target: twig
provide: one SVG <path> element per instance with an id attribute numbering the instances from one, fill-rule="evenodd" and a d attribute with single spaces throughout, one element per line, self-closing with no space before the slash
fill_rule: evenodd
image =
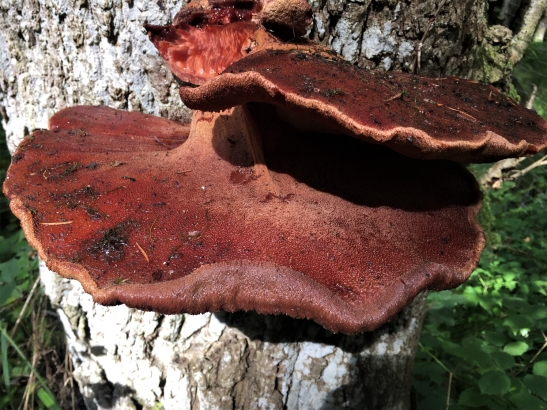
<path id="1" fill-rule="evenodd" d="M 60 225 L 64 225 L 71 224 L 74 222 L 72 221 L 66 221 L 62 222 L 45 222 L 39 223 L 42 225 L 51 226 Z"/>
<path id="2" fill-rule="evenodd" d="M 480 185 L 484 188 L 495 187 L 499 188 L 503 179 L 503 172 L 510 169 L 514 168 L 521 162 L 527 158 L 523 157 L 521 158 L 511 158 L 502 160 L 497 162 L 491 167 L 483 174 L 479 178 Z"/>
<path id="3" fill-rule="evenodd" d="M 0 323 L 0 331 L 4 336 L 11 346 L 14 348 L 21 358 L 30 369 L 30 370 L 35 376 L 38 381 L 43 389 L 49 394 L 51 398 L 55 401 L 55 397 L 51 391 L 48 387 L 44 379 L 40 375 L 36 369 L 29 361 L 25 355 L 19 347 L 11 337 L 7 333 L 7 332 Z M 56 401 L 55 403 L 56 407 L 57 405 Z"/>
<path id="4" fill-rule="evenodd" d="M 538 167 L 547 165 L 547 155 L 531 164 L 527 167 L 521 170 L 513 172 L 513 173 L 509 175 L 507 179 L 510 180 L 514 180 L 520 177 L 533 169 Z"/>
<path id="5" fill-rule="evenodd" d="M 75 394 L 74 382 L 73 371 L 73 364 L 69 353 L 68 348 L 64 351 L 66 351 L 66 356 L 68 360 L 69 364 L 69 377 L 71 388 L 71 392 L 72 410 L 75 410 L 75 403 L 76 405 Z"/>
<path id="6" fill-rule="evenodd" d="M 450 398 L 452 379 L 453 374 L 451 371 L 449 374 L 448 384 L 448 388 L 446 400 L 446 405 L 445 409 L 448 410 L 450 405 Z"/>
<path id="7" fill-rule="evenodd" d="M 150 228 L 149 233 L 150 242 L 153 242 L 152 234 L 152 230 L 159 216 L 158 214 L 154 220 Z"/>
<path id="8" fill-rule="evenodd" d="M 382 101 L 384 102 L 388 102 L 402 97 L 403 93 L 401 92 L 397 94 L 396 94 L 393 96 L 385 100 Z"/>
<path id="9" fill-rule="evenodd" d="M 543 337 L 545 342 L 535 355 L 530 359 L 528 363 L 511 376 L 516 376 L 533 363 L 538 356 L 547 348 L 547 336 L 542 332 L 544 331 L 540 331 Z"/>
<path id="10" fill-rule="evenodd" d="M 142 247 L 137 243 L 136 244 L 137 248 L 138 248 L 148 263 L 150 262 L 148 255 L 146 253 Z"/>
<path id="11" fill-rule="evenodd" d="M 535 360 L 541 353 L 546 347 L 547 349 L 547 336 L 541 331 L 539 332 L 541 332 L 543 337 L 544 337 L 545 342 L 538 352 L 537 352 L 529 362 L 529 364 L 533 363 Z"/>
<path id="12" fill-rule="evenodd" d="M 20 312 L 13 328 L 11 332 L 10 333 L 10 337 L 14 338 L 13 337 L 18 327 L 27 308 L 33 295 L 37 288 L 39 281 L 40 277 L 37 277 L 30 291 Z"/>
<path id="13" fill-rule="evenodd" d="M 161 141 L 157 136 L 154 136 L 154 139 L 160 144 L 165 147 L 169 149 L 173 149 L 177 147 L 175 146 L 170 146 Z"/>
<path id="14" fill-rule="evenodd" d="M 453 111 L 457 112 L 463 116 L 463 118 L 465 118 L 472 121 L 473 122 L 477 122 L 476 118 L 475 118 L 469 114 L 468 114 L 465 112 L 458 109 L 452 108 L 447 106 L 446 108 L 447 108 Z"/>
<path id="15" fill-rule="evenodd" d="M 528 109 L 532 109 L 536 98 L 538 88 L 536 84 L 530 84 L 532 85 L 532 89 L 529 97 L 527 101 L 526 102 L 525 107 Z"/>
<path id="16" fill-rule="evenodd" d="M 419 344 L 420 348 L 422 348 L 425 352 L 427 354 L 438 364 L 445 370 L 449 373 L 452 374 L 452 373 L 437 357 L 427 350 L 424 347 L 420 342 Z"/>

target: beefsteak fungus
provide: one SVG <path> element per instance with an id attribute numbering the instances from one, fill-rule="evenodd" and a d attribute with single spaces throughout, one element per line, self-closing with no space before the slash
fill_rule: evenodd
<path id="1" fill-rule="evenodd" d="M 190 126 L 143 114 L 122 112 L 103 107 L 75 107 L 62 110 L 50 119 L 49 130 L 37 130 L 17 148 L 3 188 L 30 241 L 49 267 L 63 276 L 78 279 L 97 302 L 108 305 L 118 304 L 165 313 L 250 310 L 311 319 L 335 332 L 353 333 L 374 330 L 404 307 L 422 290 L 451 288 L 465 281 L 477 264 L 485 239 L 475 219 L 482 199 L 475 179 L 458 161 L 488 161 L 514 155 L 527 155 L 545 147 L 547 124 L 540 118 L 488 86 L 451 78 L 426 78 L 398 73 L 369 73 L 352 66 L 322 47 L 305 40 L 282 41 L 288 32 L 303 33 L 308 13 L 299 1 L 283 2 L 301 9 L 299 23 L 293 26 L 278 3 L 212 2 L 192 4 L 178 14 L 173 27 L 148 26 L 150 37 L 178 77 L 202 86 L 181 88 L 182 101 L 196 109 Z"/>

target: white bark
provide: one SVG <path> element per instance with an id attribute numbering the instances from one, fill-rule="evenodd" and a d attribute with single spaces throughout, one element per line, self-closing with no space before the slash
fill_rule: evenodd
<path id="1" fill-rule="evenodd" d="M 94 304 L 90 296 L 84 293 L 77 282 L 65 280 L 43 268 L 42 279 L 47 293 L 55 304 L 65 327 L 75 367 L 75 376 L 81 386 L 88 408 L 135 409 L 135 400 L 149 409 L 159 402 L 167 409 L 283 409 L 333 409 L 348 408 L 371 409 L 407 409 L 413 360 L 423 317 L 425 296 L 421 296 L 391 323 L 372 334 L 352 336 L 335 335 L 308 321 L 297 321 L 281 316 L 261 316 L 254 314 L 161 315 L 151 312 L 143 312 L 121 306 L 107 308 Z"/>
<path id="2" fill-rule="evenodd" d="M 106 105 L 115 108 L 144 112 L 176 119 L 189 119 L 189 112 L 180 101 L 177 84 L 168 68 L 164 64 L 149 40 L 143 27 L 143 23 L 168 24 L 182 5 L 182 1 L 160 1 L 156 3 L 145 0 L 128 1 L 114 0 L 94 0 L 89 3 L 84 0 L 3 0 L 0 4 L 1 15 L 0 22 L 0 59 L 1 67 L 0 76 L 3 124 L 11 151 L 18 142 L 33 129 L 47 128 L 47 119 L 62 107 L 77 105 Z"/>
<path id="3" fill-rule="evenodd" d="M 391 322 L 372 334 L 349 337 L 331 334 L 311 322 L 293 320 L 283 316 L 262 316 L 252 313 L 188 315 L 167 316 L 133 310 L 122 306 L 107 308 L 94 304 L 77 283 L 64 280 L 42 267 L 42 281 L 65 327 L 69 347 L 75 366 L 75 375 L 89 408 L 138 408 L 137 403 L 149 409 L 159 402 L 167 409 L 339 409 L 408 409 L 412 364 L 424 313 L 425 297 L 420 297 Z M 116 108 L 141 111 L 179 120 L 189 119 L 189 112 L 179 101 L 177 83 L 148 40 L 141 24 L 167 24 L 181 7 L 180 0 L 0 0 L 0 106 L 10 150 L 31 130 L 47 127 L 47 119 L 61 108 L 77 104 L 106 105 Z M 408 68 L 414 59 L 414 51 L 439 3 L 433 0 L 411 3 L 394 0 L 351 2 L 330 0 L 313 3 L 316 14 L 312 37 L 329 44 L 351 61 L 368 68 Z M 484 25 L 484 0 L 462 0 L 456 7 L 448 2 L 445 10 L 440 11 L 425 38 L 421 56 L 423 74 L 446 74 L 463 76 L 472 71 L 474 59 L 471 52 Z"/>

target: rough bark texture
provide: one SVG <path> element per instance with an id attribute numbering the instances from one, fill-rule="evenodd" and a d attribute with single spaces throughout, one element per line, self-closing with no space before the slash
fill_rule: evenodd
<path id="1" fill-rule="evenodd" d="M 129 309 L 124 306 L 107 308 L 94 304 L 90 296 L 83 293 L 79 284 L 64 279 L 44 269 L 41 274 L 46 290 L 64 323 L 75 366 L 75 377 L 79 381 L 88 409 L 105 408 L 134 409 L 137 402 L 149 409 L 159 402 L 167 409 L 401 409 L 408 408 L 413 359 L 424 314 L 425 296 L 421 296 L 390 323 L 374 333 L 355 336 L 334 335 L 312 322 L 291 319 L 284 316 L 261 316 L 255 313 L 186 315 L 167 316 Z"/>
<path id="2" fill-rule="evenodd" d="M 166 409 L 214 409 L 327 409 L 331 408 L 370 409 L 408 409 L 413 358 L 424 313 L 425 297 L 420 297 L 393 321 L 374 333 L 350 337 L 330 334 L 313 323 L 250 313 L 165 316 L 128 309 L 123 306 L 108 308 L 95 305 L 77 283 L 68 282 L 42 268 L 43 282 L 64 323 L 76 368 L 75 373 L 89 408 L 151 408 L 160 401 Z M 63 107 L 79 104 L 103 105 L 155 114 L 174 119 L 188 119 L 189 111 L 179 102 L 178 84 L 146 37 L 142 24 L 167 24 L 181 7 L 181 1 L 159 0 L 1 0 L 0 5 L 0 107 L 11 150 L 32 129 L 47 127 L 47 118 Z M 437 14 L 438 1 L 363 0 L 359 1 L 313 1 L 316 16 L 310 37 L 330 45 L 352 62 L 367 68 L 412 70 L 416 65 L 418 43 L 422 42 L 420 57 L 421 75 L 454 75 L 498 82 L 503 78 L 511 32 L 486 27 L 486 0 L 465 0 L 446 2 Z M 495 74 L 485 69 L 493 64 L 497 66 Z"/>

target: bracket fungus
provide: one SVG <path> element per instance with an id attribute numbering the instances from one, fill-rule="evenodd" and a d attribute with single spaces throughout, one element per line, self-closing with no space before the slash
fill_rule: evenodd
<path id="1" fill-rule="evenodd" d="M 264 29 L 254 2 L 213 2 L 189 6 L 178 14 L 174 28 L 148 27 L 152 40 L 179 78 L 202 85 L 197 88 L 181 87 L 182 100 L 195 110 L 190 126 L 138 113 L 129 113 L 102 107 L 76 107 L 64 109 L 50 119 L 49 130 L 38 130 L 19 144 L 3 188 L 30 241 L 49 267 L 63 276 L 78 279 L 97 302 L 107 305 L 120 304 L 167 313 L 250 310 L 310 319 L 335 332 L 353 333 L 373 330 L 392 317 L 424 289 L 446 289 L 463 283 L 477 264 L 485 238 L 475 218 L 482 202 L 476 179 L 457 161 L 489 161 L 511 155 L 526 155 L 546 147 L 547 125 L 541 118 L 508 99 L 489 86 L 451 78 L 430 79 L 398 73 L 368 73 L 354 67 L 319 46 L 285 43 Z M 196 46 L 186 32 L 207 36 L 208 40 L 248 23 L 267 40 L 247 52 L 232 55 L 213 70 L 190 51 Z"/>
<path id="2" fill-rule="evenodd" d="M 172 25 L 165 26 L 145 25 L 151 40 L 174 74 L 182 80 L 195 84 L 202 84 L 219 74 L 232 63 L 252 53 L 266 49 L 289 49 L 295 47 L 282 41 L 280 37 L 294 37 L 304 35 L 312 20 L 311 6 L 304 0 L 267 0 L 263 1 L 245 0 L 199 0 L 190 3 L 176 15 Z M 270 33 L 274 31 L 276 35 Z"/>

